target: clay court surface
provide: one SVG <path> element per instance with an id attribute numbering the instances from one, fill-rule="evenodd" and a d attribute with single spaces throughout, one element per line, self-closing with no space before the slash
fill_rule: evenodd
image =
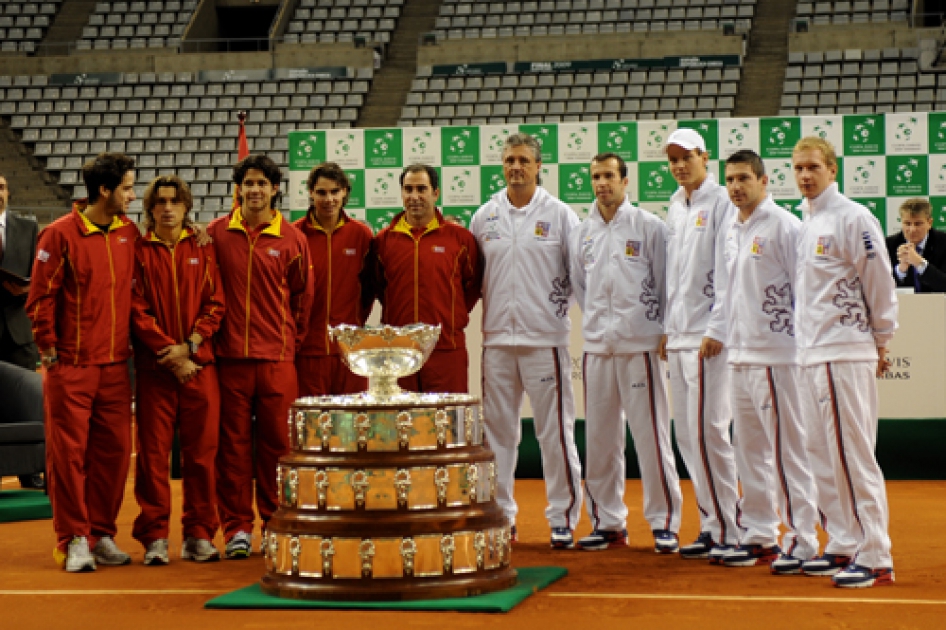
<path id="1" fill-rule="evenodd" d="M 0 563 L 0 629 L 75 628 L 150 630 L 273 628 L 341 628 L 345 630 L 379 630 L 387 628 L 433 628 L 448 630 L 483 627 L 522 630 L 564 628 L 579 630 L 646 628 L 730 629 L 735 628 L 946 628 L 946 482 L 888 482 L 896 579 L 894 586 L 857 590 L 836 589 L 824 578 L 772 577 L 764 567 L 728 568 L 653 554 L 650 534 L 640 515 L 641 491 L 638 481 L 628 481 L 630 548 L 600 552 L 551 551 L 544 516 L 544 489 L 541 481 L 518 481 L 520 542 L 513 549 L 514 566 L 562 565 L 568 569 L 567 577 L 531 597 L 509 614 L 368 612 L 350 611 L 231 611 L 202 609 L 206 599 L 256 582 L 263 573 L 263 558 L 198 565 L 177 560 L 181 542 L 179 526 L 171 531 L 172 564 L 164 568 L 142 566 L 143 549 L 129 536 L 137 510 L 130 483 L 120 517 L 117 543 L 133 556 L 133 565 L 77 575 L 64 573 L 52 560 L 54 537 L 50 520 L 0 524 L 3 553 Z M 688 543 L 698 534 L 696 511 L 689 482 L 684 482 L 685 511 L 681 540 Z M 580 536 L 591 530 L 586 517 L 577 529 Z M 174 482 L 176 509 L 180 504 L 180 482 Z M 15 488 L 15 480 L 6 478 L 4 488 Z M 179 512 L 175 511 L 171 522 L 179 522 Z"/>

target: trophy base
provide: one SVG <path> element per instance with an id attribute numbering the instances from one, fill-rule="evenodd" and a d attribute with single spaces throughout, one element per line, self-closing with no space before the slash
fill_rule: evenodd
<path id="1" fill-rule="evenodd" d="M 469 597 L 508 589 L 517 583 L 517 574 L 514 568 L 508 567 L 486 574 L 445 576 L 438 578 L 403 578 L 387 583 L 374 579 L 356 579 L 340 582 L 336 580 L 323 582 L 289 576 L 265 575 L 261 582 L 261 590 L 269 595 L 285 598 L 304 600 L 361 601 L 401 601 Z"/>

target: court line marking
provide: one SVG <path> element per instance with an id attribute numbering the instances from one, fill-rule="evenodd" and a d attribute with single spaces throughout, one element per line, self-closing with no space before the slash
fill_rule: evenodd
<path id="1" fill-rule="evenodd" d="M 124 589 L 122 590 L 0 590 L 0 596 L 33 595 L 145 595 L 194 595 L 221 594 L 227 591 L 203 589 Z"/>
<path id="2" fill-rule="evenodd" d="M 752 596 L 710 595 L 697 595 L 614 593 L 569 593 L 546 593 L 549 597 L 603 599 L 652 600 L 702 601 L 719 602 L 723 601 L 736 602 L 761 602 L 808 603 L 842 604 L 849 603 L 883 604 L 920 605 L 946 605 L 946 600 L 879 599 L 827 597 Z"/>

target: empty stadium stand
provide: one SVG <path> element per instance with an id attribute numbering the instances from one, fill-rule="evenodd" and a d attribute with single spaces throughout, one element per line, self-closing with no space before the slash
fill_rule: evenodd
<path id="1" fill-rule="evenodd" d="M 90 16 L 88 25 L 83 29 L 81 38 L 77 43 L 77 49 L 82 50 L 132 49 L 173 47 L 179 45 L 186 28 L 198 4 L 198 0 L 144 1 L 99 2 Z"/>
<path id="2" fill-rule="evenodd" d="M 814 25 L 840 24 L 897 21 L 906 21 L 909 14 L 910 4 L 909 0 L 847 0 L 831 2 L 818 2 L 802 1 L 797 3 L 796 14 L 798 18 L 809 19 Z"/>
<path id="3" fill-rule="evenodd" d="M 366 43 L 389 44 L 405 0 L 301 0 L 298 4 L 283 40 L 288 43 L 339 42 L 352 42 L 359 37 L 365 39 Z"/>
<path id="4" fill-rule="evenodd" d="M 198 82 L 193 73 L 124 73 L 119 84 L 92 86 L 49 86 L 47 76 L 0 77 L 0 115 L 10 118 L 10 124 L 36 156 L 45 158 L 48 171 L 58 173 L 60 185 L 75 186 L 75 197 L 85 196 L 79 169 L 86 160 L 103 151 L 121 151 L 137 158 L 139 197 L 144 185 L 160 172 L 175 171 L 192 184 L 196 207 L 202 220 L 212 218 L 214 212 L 229 208 L 231 167 L 236 160 L 238 125 L 234 114 L 241 109 L 249 111 L 246 127 L 252 150 L 265 152 L 283 167 L 287 167 L 287 132 L 299 128 L 351 128 L 368 90 L 371 69 L 364 69 L 358 77 L 314 80 L 278 79 L 263 81 L 220 81 Z M 140 200 L 133 205 L 131 215 L 140 212 Z"/>
<path id="5" fill-rule="evenodd" d="M 42 3 L 14 0 L 2 2 L 0 8 L 0 53 L 24 53 L 31 54 L 35 52 L 37 47 L 58 11 L 63 0 L 48 0 Z"/>
<path id="6" fill-rule="evenodd" d="M 479 76 L 419 76 L 414 80 L 399 122 L 400 126 L 487 124 L 592 120 L 615 120 L 730 117 L 732 112 L 740 76 L 740 67 L 727 68 L 663 69 L 612 71 L 506 74 Z"/>
<path id="7" fill-rule="evenodd" d="M 503 2 L 476 2 L 468 0 L 447 0 L 442 4 L 435 32 L 440 39 L 512 37 L 517 36 L 572 35 L 631 32 L 721 29 L 726 22 L 744 32 L 749 30 L 755 9 L 756 0 L 620 0 L 613 2 L 602 0 L 542 0 Z"/>
<path id="8" fill-rule="evenodd" d="M 779 113 L 783 115 L 840 114 L 886 112 L 932 111 L 946 109 L 946 74 L 925 73 L 920 71 L 917 64 L 918 48 L 861 49 L 804 53 L 790 52 Z"/>

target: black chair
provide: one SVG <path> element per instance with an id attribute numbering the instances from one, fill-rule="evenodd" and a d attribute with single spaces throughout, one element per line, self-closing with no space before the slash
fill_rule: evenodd
<path id="1" fill-rule="evenodd" d="M 5 362 L 0 362 L 0 434 L 0 476 L 27 476 L 45 472 L 45 440 L 42 375 Z"/>

